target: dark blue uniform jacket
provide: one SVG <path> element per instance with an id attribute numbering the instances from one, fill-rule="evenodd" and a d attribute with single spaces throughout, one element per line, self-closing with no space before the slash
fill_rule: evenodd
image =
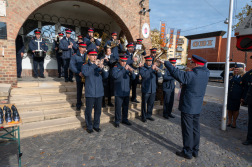
<path id="1" fill-rule="evenodd" d="M 163 88 L 163 92 L 164 91 L 174 90 L 175 88 L 175 79 L 171 76 L 169 71 L 165 68 L 165 74 L 163 76 L 163 86 L 162 84 Z"/>
<path id="2" fill-rule="evenodd" d="M 100 69 L 97 65 L 93 64 L 89 61 L 88 62 L 88 63 L 83 65 L 82 68 L 82 73 L 86 79 L 85 80 L 85 97 L 93 97 L 95 98 L 104 96 L 104 94 L 103 81 L 102 83 L 103 78 L 107 78 L 108 76 L 108 72 L 104 72 L 106 71 Z"/>
<path id="3" fill-rule="evenodd" d="M 66 38 L 67 37 L 63 37 L 63 39 L 61 39 L 59 46 L 59 47 L 62 51 L 62 59 L 71 59 L 71 57 L 75 52 L 76 54 L 77 48 L 77 46 L 75 42 L 72 38 L 69 38 L 69 42 Z M 71 43 L 72 41 L 73 45 L 72 49 L 67 47 L 70 45 L 70 41 Z"/>
<path id="4" fill-rule="evenodd" d="M 119 96 L 124 97 L 129 96 L 130 92 L 130 78 L 135 79 L 135 77 L 136 77 L 134 73 L 131 73 L 118 63 L 113 69 L 112 75 L 114 79 L 115 96 Z"/>
<path id="5" fill-rule="evenodd" d="M 202 109 L 203 101 L 210 73 L 208 69 L 205 67 L 197 67 L 188 72 L 181 71 L 178 69 L 172 66 L 171 62 L 166 61 L 165 63 L 165 67 L 167 68 L 171 75 L 173 77 L 181 83 L 183 83 L 180 97 L 179 110 L 182 112 L 190 114 L 200 114 Z"/>
<path id="6" fill-rule="evenodd" d="M 157 88 L 156 82 L 156 78 L 161 76 L 161 74 L 151 68 L 152 66 L 151 64 L 151 67 L 148 67 L 145 63 L 143 67 L 140 67 L 140 72 L 139 72 L 142 77 L 142 93 L 155 93 Z"/>
<path id="7" fill-rule="evenodd" d="M 76 81 L 76 82 L 80 82 L 81 80 L 81 76 L 80 78 L 79 74 L 81 71 L 81 69 L 83 65 L 85 62 L 87 56 L 87 52 L 85 52 L 84 56 L 81 56 L 80 51 L 79 53 L 79 49 L 76 54 L 71 57 L 70 64 L 70 68 L 73 73 L 75 73 Z"/>

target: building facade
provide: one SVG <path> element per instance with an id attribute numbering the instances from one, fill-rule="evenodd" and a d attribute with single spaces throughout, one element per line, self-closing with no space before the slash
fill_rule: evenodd
<path id="1" fill-rule="evenodd" d="M 222 38 L 222 36 L 227 32 L 223 31 L 219 31 L 215 32 L 212 32 L 187 36 L 185 37 L 189 40 L 188 47 L 188 61 L 190 61 L 193 54 L 199 55 L 205 59 L 209 62 L 225 62 L 226 58 L 226 52 L 227 38 Z M 232 37 L 231 40 L 230 55 L 230 62 L 240 62 L 245 63 L 247 67 L 246 69 L 247 71 L 251 69 L 252 69 L 252 54 L 251 52 L 247 52 L 247 59 L 245 56 L 245 52 L 237 50 L 236 45 L 236 37 Z"/>
<path id="2" fill-rule="evenodd" d="M 177 45 L 177 49 L 176 46 L 176 35 L 174 35 L 173 38 L 173 42 L 172 47 L 168 49 L 168 59 L 171 58 L 177 58 L 177 65 L 178 65 L 184 64 L 185 66 L 187 59 L 187 46 L 188 40 L 183 36 L 179 36 L 178 42 Z M 168 40 L 169 38 L 169 33 L 167 36 Z"/>
<path id="3" fill-rule="evenodd" d="M 56 76 L 57 70 L 57 65 L 55 55 L 52 46 L 58 32 L 62 31 L 66 28 L 70 28 L 74 31 L 71 37 L 75 39 L 77 35 L 81 35 L 86 36 L 87 30 L 88 27 L 92 27 L 101 35 L 103 31 L 110 36 L 111 32 L 117 31 L 120 37 L 125 37 L 128 42 L 134 42 L 138 38 L 144 38 L 143 43 L 146 47 L 146 51 L 149 53 L 151 46 L 150 36 L 144 37 L 145 31 L 142 30 L 143 25 L 146 24 L 150 25 L 149 15 L 148 11 L 145 15 L 138 13 L 143 8 L 139 4 L 139 0 L 80 0 L 76 1 L 72 0 L 41 0 L 37 1 L 25 0 L 8 0 L 8 4 L 6 7 L 6 16 L 0 16 L 0 20 L 6 24 L 7 30 L 7 39 L 0 39 L 0 83 L 10 83 L 15 87 L 17 82 L 16 61 L 16 54 L 15 41 L 18 34 L 22 35 L 24 41 L 25 51 L 22 64 L 23 67 L 22 76 L 32 76 L 32 60 L 31 53 L 28 48 L 29 42 L 34 35 L 33 32 L 36 29 L 41 29 L 43 39 L 45 39 L 49 49 L 46 56 L 44 65 L 45 69 L 44 76 Z M 149 0 L 145 0 L 144 4 L 144 8 L 149 9 Z"/>

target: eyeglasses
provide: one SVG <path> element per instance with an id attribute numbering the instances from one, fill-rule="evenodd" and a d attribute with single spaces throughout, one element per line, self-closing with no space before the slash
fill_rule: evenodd
<path id="1" fill-rule="evenodd" d="M 190 64 L 196 63 L 194 61 L 190 61 Z"/>

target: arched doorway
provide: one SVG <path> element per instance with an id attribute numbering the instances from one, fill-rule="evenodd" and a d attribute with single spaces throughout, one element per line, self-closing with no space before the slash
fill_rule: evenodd
<path id="1" fill-rule="evenodd" d="M 137 38 L 142 37 L 141 31 L 141 26 L 145 23 L 149 23 L 149 13 L 142 17 L 138 14 L 141 9 L 138 0 L 121 1 L 101 0 L 63 0 L 59 1 L 53 0 L 42 0 L 38 1 L 20 0 L 16 0 L 15 4 L 10 3 L 7 8 L 7 16 L 3 17 L 2 21 L 7 23 L 8 38 L 4 41 L 0 39 L 0 47 L 5 47 L 5 57 L 10 57 L 8 60 L 0 58 L 3 63 L 10 61 L 11 62 L 4 70 L 0 69 L 0 73 L 8 74 L 7 78 L 1 78 L 0 83 L 11 83 L 14 87 L 17 82 L 16 76 L 15 43 L 15 39 L 20 31 L 21 35 L 29 34 L 29 31 L 37 25 L 49 32 L 44 36 L 49 36 L 49 34 L 54 34 L 57 30 L 56 19 L 58 22 L 63 24 L 59 27 L 70 26 L 74 26 L 75 33 L 81 33 L 85 31 L 82 27 L 91 25 L 95 28 L 95 26 L 101 29 L 101 22 L 105 28 L 106 23 L 110 27 L 109 31 L 118 31 L 119 34 L 124 34 L 128 41 L 135 41 Z M 150 37 L 144 40 L 145 47 L 150 49 L 151 45 Z M 28 20 L 34 20 L 38 19 L 36 24 L 27 29 L 32 23 L 28 24 Z M 54 26 L 55 30 L 51 32 L 48 27 L 52 28 Z M 148 0 L 146 0 L 145 5 L 148 9 Z M 54 37 L 50 35 L 50 39 Z M 81 27 L 80 29 L 76 28 L 77 27 Z M 35 18 L 34 14 L 37 14 Z M 87 34 L 81 34 L 85 36 Z M 51 56 L 52 60 L 53 56 Z"/>

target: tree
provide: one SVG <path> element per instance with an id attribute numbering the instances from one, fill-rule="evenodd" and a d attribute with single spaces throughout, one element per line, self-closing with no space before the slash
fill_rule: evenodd
<path id="1" fill-rule="evenodd" d="M 236 19 L 238 19 L 238 23 L 232 26 L 233 29 L 237 28 L 245 19 L 252 11 L 252 9 L 248 3 L 244 6 L 246 7 L 240 8 L 243 10 L 236 15 L 235 16 Z"/>

